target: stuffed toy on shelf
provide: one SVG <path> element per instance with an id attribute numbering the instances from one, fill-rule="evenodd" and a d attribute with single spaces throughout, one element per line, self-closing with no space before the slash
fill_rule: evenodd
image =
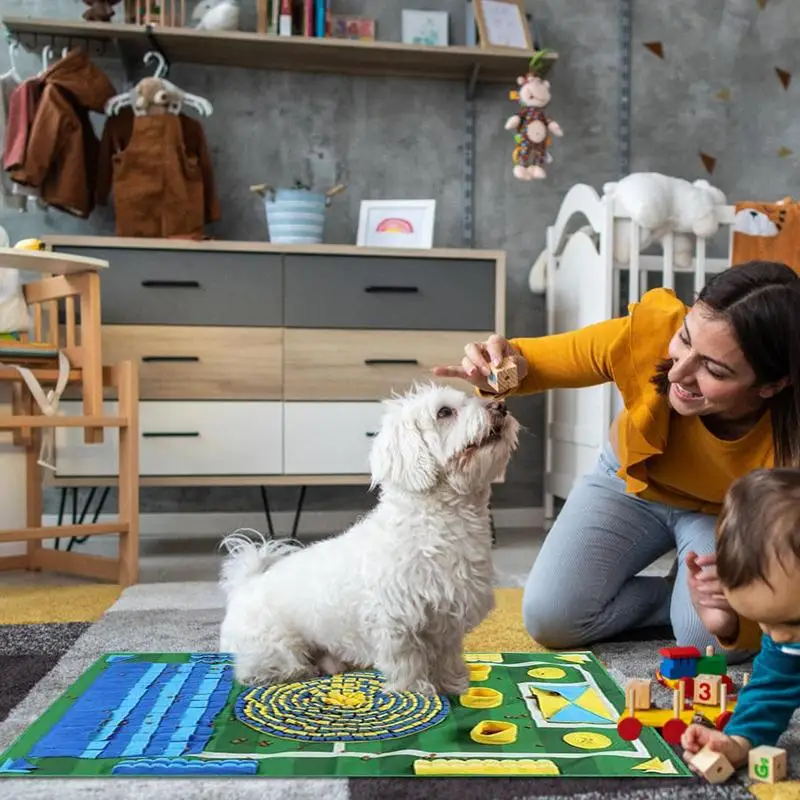
<path id="1" fill-rule="evenodd" d="M 545 111 L 551 99 L 550 83 L 540 75 L 542 61 L 547 51 L 536 51 L 529 63 L 528 74 L 517 78 L 518 89 L 509 93 L 510 100 L 517 100 L 521 109 L 506 120 L 505 130 L 515 130 L 515 138 L 516 146 L 513 152 L 513 175 L 520 180 L 542 179 L 546 177 L 544 166 L 553 160 L 548 150 L 552 140 L 550 134 L 561 137 L 563 133 L 558 123 L 547 116 Z"/>

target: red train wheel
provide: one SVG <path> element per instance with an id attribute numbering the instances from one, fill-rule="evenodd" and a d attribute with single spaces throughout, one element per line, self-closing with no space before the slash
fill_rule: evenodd
<path id="1" fill-rule="evenodd" d="M 732 716 L 732 712 L 726 711 L 720 714 L 715 721 L 715 725 L 718 730 L 723 731 Z"/>
<path id="2" fill-rule="evenodd" d="M 662 737 L 669 743 L 675 745 L 679 744 L 683 733 L 687 727 L 686 723 L 682 720 L 678 718 L 672 718 L 665 723 L 662 729 Z"/>
<path id="3" fill-rule="evenodd" d="M 618 733 L 623 740 L 629 741 L 633 741 L 639 738 L 643 726 L 640 720 L 633 717 L 626 717 L 619 720 L 617 728 Z"/>

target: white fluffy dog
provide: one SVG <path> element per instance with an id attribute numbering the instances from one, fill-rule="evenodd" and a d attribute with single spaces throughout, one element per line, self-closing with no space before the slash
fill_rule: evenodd
<path id="1" fill-rule="evenodd" d="M 463 658 L 463 635 L 481 622 L 493 607 L 493 575 L 489 510 L 491 482 L 501 476 L 517 443 L 519 425 L 502 403 L 463 393 L 447 386 L 427 385 L 385 402 L 385 414 L 369 455 L 373 486 L 381 485 L 379 504 L 346 532 L 304 548 L 273 541 L 254 542 L 238 533 L 224 539 L 228 555 L 222 567 L 220 583 L 228 599 L 221 631 L 221 651 L 234 654 L 236 680 L 249 685 L 266 685 L 348 670 L 376 668 L 383 674 L 385 690 L 454 694 L 465 692 L 470 682 Z"/>

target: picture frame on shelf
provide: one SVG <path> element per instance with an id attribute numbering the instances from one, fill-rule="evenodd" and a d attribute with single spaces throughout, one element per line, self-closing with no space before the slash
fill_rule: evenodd
<path id="1" fill-rule="evenodd" d="M 410 9 L 402 9 L 402 43 L 407 44 L 433 46 L 449 46 L 449 13 L 442 11 L 433 11 Z"/>
<path id="2" fill-rule="evenodd" d="M 405 249 L 431 249 L 433 245 L 436 199 L 419 199 L 415 200 L 361 200 L 357 239 L 357 246 Z"/>
<path id="3" fill-rule="evenodd" d="M 533 43 L 529 21 L 526 15 L 524 0 L 473 0 L 476 20 L 479 34 L 479 46 L 484 49 L 496 49 L 533 51 Z"/>
<path id="4" fill-rule="evenodd" d="M 366 41 L 375 41 L 376 37 L 375 35 L 376 27 L 374 19 L 363 17 L 343 15 L 330 15 L 330 36 L 333 38 Z"/>

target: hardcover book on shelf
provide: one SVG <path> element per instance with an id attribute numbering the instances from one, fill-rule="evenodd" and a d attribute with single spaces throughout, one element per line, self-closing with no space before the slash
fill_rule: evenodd
<path id="1" fill-rule="evenodd" d="M 330 0 L 315 0 L 316 10 L 314 35 L 318 37 L 326 37 L 329 33 Z"/>

